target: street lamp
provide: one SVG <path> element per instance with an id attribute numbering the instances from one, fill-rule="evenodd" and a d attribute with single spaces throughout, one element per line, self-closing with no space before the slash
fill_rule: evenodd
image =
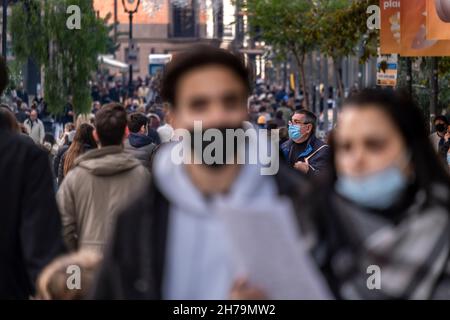
<path id="1" fill-rule="evenodd" d="M 132 94 L 133 88 L 133 65 L 130 58 L 134 52 L 133 37 L 133 15 L 138 12 L 139 7 L 142 1 L 143 7 L 143 11 L 152 18 L 157 13 L 161 11 L 165 4 L 165 0 L 122 0 L 122 4 L 125 12 L 129 15 L 129 43 L 128 60 L 130 61 L 129 66 L 129 86 L 130 94 Z M 168 3 L 176 7 L 182 8 L 191 5 L 193 1 L 199 4 L 198 8 L 200 11 L 204 11 L 217 8 L 222 5 L 222 0 L 169 0 Z"/>
<path id="2" fill-rule="evenodd" d="M 132 54 L 132 51 L 134 51 L 133 40 L 133 15 L 138 12 L 139 7 L 140 3 L 140 0 L 122 0 L 123 7 L 125 11 L 129 16 L 129 44 L 128 49 L 129 71 L 129 92 L 131 96 L 133 92 L 133 65 L 130 58 Z"/>

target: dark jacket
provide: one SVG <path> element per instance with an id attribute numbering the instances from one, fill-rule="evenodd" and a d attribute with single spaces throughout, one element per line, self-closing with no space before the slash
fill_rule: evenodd
<path id="1" fill-rule="evenodd" d="M 58 255 L 63 252 L 63 246 L 60 217 L 56 205 L 52 181 L 52 173 L 48 161 L 48 155 L 37 147 L 30 139 L 18 135 L 0 131 L 0 215 L 2 220 L 0 224 L 0 299 L 25 299 L 34 294 L 36 278 L 41 270 Z"/>
<path id="2" fill-rule="evenodd" d="M 62 157 L 66 153 L 70 146 L 71 145 L 64 145 L 59 148 L 55 157 L 54 156 L 53 165 L 53 171 L 55 175 L 55 177 L 58 177 L 59 175 L 59 169 Z M 59 181 L 58 183 L 60 184 Z"/>
<path id="3" fill-rule="evenodd" d="M 115 232 L 106 254 L 92 293 L 91 298 L 96 299 L 162 299 L 161 290 L 164 268 L 166 240 L 168 225 L 170 204 L 154 183 L 152 183 L 149 191 L 142 195 L 129 209 L 118 217 Z M 304 176 L 284 165 L 280 165 L 279 173 L 275 177 L 280 195 L 284 195 L 291 199 L 296 212 L 304 205 L 304 196 L 308 191 L 309 186 Z"/>
<path id="4" fill-rule="evenodd" d="M 148 136 L 134 133 L 130 133 L 129 138 L 125 141 L 124 146 L 124 150 L 129 153 L 133 155 L 135 158 L 139 160 L 144 167 L 150 170 L 150 162 L 152 155 L 155 150 L 156 146 L 153 142 L 153 140 Z"/>
<path id="5" fill-rule="evenodd" d="M 444 163 L 447 163 L 447 154 L 450 148 L 450 140 L 445 142 L 439 147 L 439 155 L 444 161 Z"/>
<path id="6" fill-rule="evenodd" d="M 307 146 L 304 152 L 297 155 L 296 162 L 299 161 L 305 162 L 307 158 L 310 169 L 307 175 L 316 175 L 322 172 L 328 168 L 329 164 L 330 152 L 330 148 L 323 142 L 315 137 L 315 135 L 312 135 L 307 144 Z M 288 161 L 289 165 L 293 167 L 295 163 L 291 162 L 291 157 L 293 150 L 294 141 L 290 139 L 281 145 L 281 149 L 282 153 L 287 161 Z"/>

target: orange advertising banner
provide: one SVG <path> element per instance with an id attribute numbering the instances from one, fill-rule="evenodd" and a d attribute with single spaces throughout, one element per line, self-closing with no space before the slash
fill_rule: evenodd
<path id="1" fill-rule="evenodd" d="M 401 0 L 380 0 L 381 18 L 380 42 L 381 54 L 390 54 L 399 53 L 401 49 L 400 14 Z"/>
<path id="2" fill-rule="evenodd" d="M 450 40 L 450 0 L 427 0 L 427 14 L 426 18 L 427 24 L 427 39 L 432 40 Z"/>
<path id="3" fill-rule="evenodd" d="M 406 0 L 401 8 L 401 49 L 400 54 L 403 56 L 450 56 L 450 41 L 446 40 L 433 40 L 427 39 L 426 17 L 427 11 L 426 0 Z"/>

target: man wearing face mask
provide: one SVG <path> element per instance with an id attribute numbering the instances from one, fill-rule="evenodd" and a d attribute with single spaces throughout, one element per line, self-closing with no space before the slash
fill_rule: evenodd
<path id="1" fill-rule="evenodd" d="M 291 118 L 288 129 L 289 133 L 289 140 L 281 145 L 281 149 L 288 163 L 297 170 L 305 174 L 312 175 L 317 175 L 327 169 L 330 154 L 328 145 L 316 138 L 315 134 L 316 128 L 317 118 L 312 112 L 305 110 L 297 110 Z"/>
<path id="2" fill-rule="evenodd" d="M 224 164 L 224 160 L 234 160 L 227 149 L 210 164 L 203 158 L 210 143 L 201 140 L 197 145 L 193 140 L 211 129 L 223 134 L 226 129 L 245 129 L 248 117 L 247 100 L 251 90 L 248 70 L 240 59 L 227 51 L 211 47 L 200 46 L 178 54 L 167 66 L 162 84 L 162 97 L 170 104 L 171 124 L 177 130 L 191 133 L 182 139 L 199 162 L 178 164 L 174 161 L 172 150 L 180 144 L 172 143 L 162 145 L 155 156 L 152 169 L 153 179 L 151 188 L 137 200 L 121 215 L 116 225 L 116 231 L 104 260 L 93 295 L 94 299 L 209 299 L 245 298 L 250 299 L 270 297 L 271 293 L 259 290 L 260 284 L 241 278 L 235 259 L 244 243 L 236 244 L 235 235 L 224 220 L 224 216 L 238 212 L 240 217 L 249 212 L 266 213 L 274 218 L 295 213 L 304 202 L 302 194 L 308 186 L 302 176 L 281 163 L 278 173 L 273 176 L 261 175 L 260 165 L 239 164 L 234 161 Z M 313 293 L 302 286 L 296 287 L 310 298 L 318 298 Z M 261 253 L 259 265 L 266 265 L 271 258 Z M 271 279 L 285 271 L 281 268 L 273 271 Z M 282 203 L 292 206 L 292 210 L 283 207 Z M 235 148 L 248 146 L 243 142 Z M 256 248 L 265 254 L 266 248 Z M 262 234 L 270 241 L 270 234 Z"/>
<path id="3" fill-rule="evenodd" d="M 449 141 L 449 137 L 446 137 L 447 129 L 449 125 L 449 123 L 446 117 L 441 115 L 435 117 L 434 122 L 435 131 L 434 133 L 430 135 L 430 137 L 432 144 L 435 149 L 441 156 L 445 161 L 448 148 L 444 150 Z"/>

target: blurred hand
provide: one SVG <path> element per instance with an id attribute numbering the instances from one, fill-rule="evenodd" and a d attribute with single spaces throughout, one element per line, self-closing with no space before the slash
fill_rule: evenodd
<path id="1" fill-rule="evenodd" d="M 230 300 L 266 300 L 267 298 L 266 294 L 260 289 L 254 286 L 251 286 L 246 279 L 239 279 L 234 282 L 230 295 Z"/>
<path id="2" fill-rule="evenodd" d="M 299 161 L 295 163 L 294 167 L 295 169 L 300 171 L 306 174 L 307 172 L 308 174 L 309 168 L 309 164 L 306 162 Z"/>
<path id="3" fill-rule="evenodd" d="M 450 139 L 450 132 L 447 132 L 444 137 L 444 138 L 447 143 Z"/>

